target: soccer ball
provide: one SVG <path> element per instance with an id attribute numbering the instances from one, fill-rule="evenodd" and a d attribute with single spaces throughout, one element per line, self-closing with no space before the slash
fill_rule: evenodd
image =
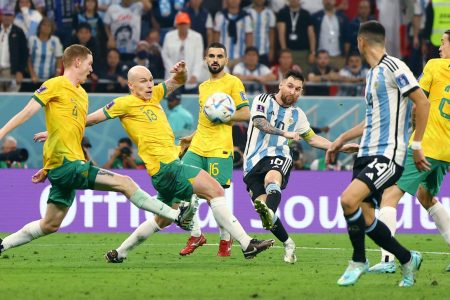
<path id="1" fill-rule="evenodd" d="M 219 92 L 211 95 L 206 101 L 204 107 L 204 112 L 206 116 L 211 122 L 218 123 L 224 123 L 229 122 L 231 118 L 234 114 L 236 110 L 234 102 L 230 95 L 223 93 Z"/>

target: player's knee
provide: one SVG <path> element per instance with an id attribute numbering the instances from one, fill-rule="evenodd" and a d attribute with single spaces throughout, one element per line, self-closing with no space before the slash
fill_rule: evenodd
<path id="1" fill-rule="evenodd" d="M 358 205 L 352 196 L 347 193 L 344 192 L 341 196 L 341 205 L 344 211 L 345 212 L 352 211 L 358 207 Z"/>
<path id="2" fill-rule="evenodd" d="M 41 223 L 41 229 L 42 231 L 45 235 L 54 233 L 58 231 L 60 227 L 60 224 L 56 222 L 45 222 L 45 221 Z"/>
<path id="3" fill-rule="evenodd" d="M 135 190 L 137 185 L 131 177 L 123 175 L 120 175 L 119 186 L 120 191 L 121 191 L 126 194 L 128 193 L 128 194 Z"/>
<path id="4" fill-rule="evenodd" d="M 225 194 L 223 187 L 218 184 L 211 189 L 211 198 L 223 197 Z"/>

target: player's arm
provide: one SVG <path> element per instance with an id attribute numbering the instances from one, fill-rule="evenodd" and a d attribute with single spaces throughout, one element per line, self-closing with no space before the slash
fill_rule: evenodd
<path id="1" fill-rule="evenodd" d="M 339 136 L 329 147 L 326 154 L 326 162 L 328 163 L 335 160 L 336 153 L 341 149 L 346 141 L 352 140 L 358 137 L 362 136 L 363 132 L 364 132 L 365 120 L 360 123 L 354 127 L 348 130 Z"/>
<path id="2" fill-rule="evenodd" d="M 234 113 L 234 114 L 231 119 L 231 121 L 248 121 L 250 118 L 250 110 L 249 106 L 244 106 L 240 108 Z"/>
<path id="3" fill-rule="evenodd" d="M 269 134 L 275 135 L 279 135 L 289 139 L 298 140 L 299 140 L 300 136 L 299 132 L 290 132 L 284 131 L 273 126 L 267 121 L 267 119 L 261 116 L 255 116 L 253 119 L 253 126 L 254 126 L 263 132 Z"/>
<path id="4" fill-rule="evenodd" d="M 107 115 L 105 113 L 104 108 L 101 108 L 96 111 L 92 113 L 87 116 L 86 125 L 87 127 L 92 126 L 99 123 L 104 121 L 108 119 Z"/>
<path id="5" fill-rule="evenodd" d="M 166 96 L 170 95 L 171 93 L 183 85 L 184 85 L 187 79 L 187 70 L 185 62 L 183 60 L 178 62 L 174 65 L 170 71 L 173 74 L 171 78 L 165 81 L 166 89 Z"/>
<path id="6" fill-rule="evenodd" d="M 328 150 L 332 143 L 327 139 L 321 136 L 316 134 L 313 131 L 313 134 L 309 134 L 309 136 L 307 136 L 301 135 L 301 136 L 310 146 L 321 149 L 326 150 Z M 341 152 L 345 152 L 349 153 L 356 152 L 359 150 L 359 145 L 354 143 L 350 143 L 342 146 L 340 149 Z"/>
<path id="7" fill-rule="evenodd" d="M 33 116 L 40 110 L 41 106 L 42 105 L 35 100 L 36 99 L 31 99 L 25 107 L 5 124 L 0 130 L 0 140 L 4 138 L 7 134 L 28 120 Z"/>
<path id="8" fill-rule="evenodd" d="M 420 88 L 418 88 L 411 92 L 408 96 L 414 103 L 416 107 L 415 112 L 415 128 L 413 141 L 411 145 L 413 151 L 414 161 L 418 170 L 421 171 L 429 170 L 429 163 L 426 159 L 424 155 L 423 151 L 421 147 L 421 143 L 425 130 L 427 124 L 430 105 L 428 100 L 423 92 Z"/>

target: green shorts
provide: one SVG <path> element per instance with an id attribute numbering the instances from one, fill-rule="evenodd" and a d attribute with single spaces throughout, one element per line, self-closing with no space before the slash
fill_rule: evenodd
<path id="1" fill-rule="evenodd" d="M 76 189 L 94 189 L 95 179 L 100 169 L 92 165 L 92 162 L 86 162 L 78 160 L 74 161 L 70 161 L 64 158 L 63 164 L 56 168 L 49 170 L 47 176 L 52 185 L 47 202 L 70 207 L 75 199 Z"/>
<path id="2" fill-rule="evenodd" d="M 190 199 L 193 193 L 193 188 L 192 183 L 195 177 L 200 173 L 201 169 L 193 166 L 184 164 L 178 159 L 168 164 L 160 163 L 160 170 L 156 174 L 152 176 L 152 181 L 153 185 L 158 192 L 158 199 L 170 206 L 175 203 L 179 203 L 181 199 Z"/>
<path id="3" fill-rule="evenodd" d="M 430 171 L 420 172 L 417 169 L 414 163 L 413 154 L 411 149 L 408 149 L 408 152 L 404 171 L 401 177 L 398 181 L 397 184 L 400 189 L 412 195 L 415 195 L 420 185 L 422 185 L 430 194 L 434 196 L 438 194 L 440 190 L 442 183 L 450 163 L 448 162 L 437 160 L 430 158 L 426 158 L 431 165 L 430 167 Z"/>
<path id="4" fill-rule="evenodd" d="M 182 159 L 183 163 L 186 164 L 198 167 L 206 171 L 221 185 L 225 188 L 229 187 L 231 183 L 232 172 L 233 168 L 233 158 L 231 155 L 227 158 L 209 157 L 204 157 L 194 153 L 188 150 Z"/>

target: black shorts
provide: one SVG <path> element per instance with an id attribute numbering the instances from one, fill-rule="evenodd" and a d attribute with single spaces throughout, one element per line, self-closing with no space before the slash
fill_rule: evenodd
<path id="1" fill-rule="evenodd" d="M 266 192 L 264 184 L 264 180 L 267 173 L 272 170 L 275 170 L 280 172 L 282 176 L 282 182 L 281 189 L 284 189 L 288 183 L 290 172 L 292 168 L 292 159 L 290 158 L 279 156 L 274 157 L 265 157 L 258 162 L 244 178 L 244 182 L 246 183 L 248 191 L 253 201 L 261 195 L 266 194 Z"/>
<path id="2" fill-rule="evenodd" d="M 352 180 L 356 178 L 364 182 L 373 193 L 363 201 L 365 202 L 373 203 L 377 207 L 379 206 L 383 192 L 387 188 L 396 183 L 401 176 L 404 168 L 393 161 L 383 156 L 368 156 L 364 157 L 358 157 L 355 161 L 353 168 L 353 173 Z"/>

